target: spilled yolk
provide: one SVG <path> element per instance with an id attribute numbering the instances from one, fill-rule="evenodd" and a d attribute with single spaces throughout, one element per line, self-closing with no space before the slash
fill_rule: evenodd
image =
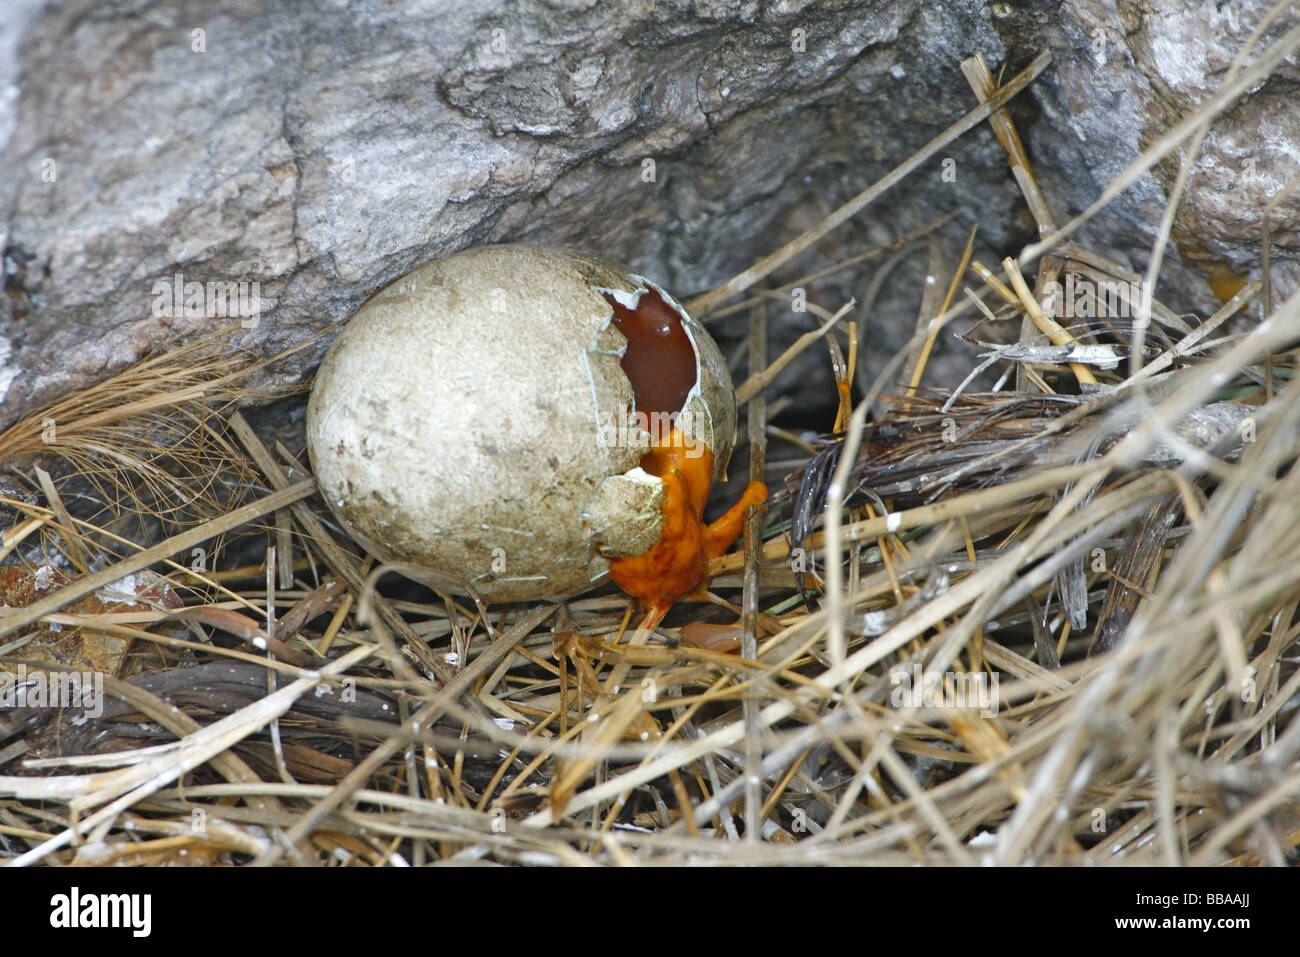
<path id="1" fill-rule="evenodd" d="M 748 506 L 760 506 L 768 494 L 765 484 L 751 481 L 737 503 L 710 525 L 703 522 L 703 511 L 712 483 L 713 455 L 704 445 L 687 439 L 676 427 L 643 455 L 640 468 L 660 478 L 663 484 L 663 532 L 659 543 L 638 556 L 610 559 L 610 576 L 621 588 L 652 611 L 662 614 L 678 599 L 689 594 L 702 594 L 710 559 L 722 555 L 741 532 Z"/>
<path id="2" fill-rule="evenodd" d="M 1209 284 L 1213 292 L 1220 301 L 1226 303 L 1236 295 L 1246 284 L 1248 277 L 1237 273 L 1228 264 L 1219 264 L 1211 272 L 1209 279 Z"/>

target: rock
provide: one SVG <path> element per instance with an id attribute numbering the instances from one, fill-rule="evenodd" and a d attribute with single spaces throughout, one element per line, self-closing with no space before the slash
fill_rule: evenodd
<path id="1" fill-rule="evenodd" d="M 349 315 L 374 291 L 419 263 L 472 245 L 515 240 L 565 245 L 629 264 L 683 299 L 728 277 L 876 180 L 974 105 L 958 63 L 975 52 L 1014 71 L 1046 47 L 1054 65 L 1012 109 L 1052 208 L 1062 220 L 1087 205 L 1136 153 L 1213 92 L 1231 58 L 1270 6 L 1266 0 L 1043 3 L 685 0 L 629 5 L 573 0 L 436 0 L 419 6 L 366 0 L 284 8 L 237 0 L 215 12 L 203 2 L 8 0 L 0 40 L 0 224 L 6 287 L 0 305 L 0 428 L 60 394 L 101 378 L 148 350 L 209 329 L 221 316 L 185 317 L 184 301 L 198 282 L 200 311 L 235 314 L 244 344 L 270 355 Z M 1213 308 L 1204 273 L 1217 266 L 1257 270 L 1260 209 L 1295 174 L 1300 106 L 1291 95 L 1294 59 L 1214 124 L 1184 201 L 1160 294 L 1177 310 Z M 994 261 L 1034 235 L 1000 149 L 985 125 L 950 147 L 958 180 L 944 180 L 938 157 L 781 276 L 788 279 L 959 208 L 943 239 L 953 261 L 972 222 L 980 223 L 980 257 Z M 1079 238 L 1140 270 L 1176 168 L 1167 162 L 1141 179 Z M 924 252 L 914 253 L 892 274 L 870 314 L 865 367 L 876 371 L 912 332 L 925 272 Z M 822 428 L 833 393 L 824 353 L 809 353 L 775 387 Z M 1277 259 L 1295 257 L 1298 192 L 1273 215 Z M 830 309 L 868 284 L 875 264 L 809 291 Z M 287 360 L 276 373 L 288 381 L 311 373 L 329 339 Z M 943 341 L 933 374 L 965 373 L 968 347 Z M 813 322 L 804 314 L 774 324 L 773 355 Z M 715 325 L 723 350 L 740 343 L 742 316 Z M 1279 297 L 1295 286 L 1284 262 L 1276 279 Z"/>

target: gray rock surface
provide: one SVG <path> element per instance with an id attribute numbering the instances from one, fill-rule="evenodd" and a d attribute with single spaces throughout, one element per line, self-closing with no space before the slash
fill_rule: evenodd
<path id="1" fill-rule="evenodd" d="M 99 378 L 151 348 L 201 331 L 220 319 L 168 315 L 156 283 L 257 283 L 259 313 L 247 319 L 241 341 L 269 355 L 352 313 L 370 293 L 420 262 L 472 245 L 516 240 L 562 244 L 628 263 L 683 298 L 727 278 L 884 174 L 974 104 L 958 63 L 975 52 L 1013 72 L 1047 47 L 1054 65 L 1012 110 L 1050 203 L 1061 219 L 1087 205 L 1139 150 L 1210 94 L 1269 4 L 1263 0 L 1074 0 L 1068 3 L 889 0 L 670 0 L 617 4 L 577 0 L 365 0 L 312 4 L 127 0 L 7 0 L 0 28 L 0 237 L 6 281 L 0 304 L 0 427 L 61 393 Z M 1184 202 L 1163 295 L 1177 309 L 1212 307 L 1203 273 L 1216 264 L 1256 268 L 1261 209 L 1300 169 L 1300 107 L 1293 59 L 1214 125 Z M 981 258 L 997 259 L 1032 237 L 1032 228 L 993 136 L 981 127 L 952 147 L 958 182 L 945 182 L 932 162 L 782 276 L 859 251 L 955 208 L 962 212 L 944 235 L 953 257 L 972 221 L 980 223 Z M 1083 237 L 1139 270 L 1177 168 L 1166 163 L 1135 185 Z M 925 269 L 924 245 L 889 280 L 870 315 L 867 364 L 876 367 L 911 333 Z M 827 400 L 825 353 L 781 380 L 798 407 Z M 1283 284 L 1296 251 L 1299 192 L 1272 216 Z M 829 309 L 870 280 L 872 267 L 811 290 Z M 309 374 L 328 343 L 322 342 L 279 370 L 286 379 Z M 935 375 L 969 368 L 961 344 L 936 356 Z M 717 329 L 723 348 L 738 341 L 739 317 Z M 777 329 L 787 342 L 812 321 L 806 315 Z"/>

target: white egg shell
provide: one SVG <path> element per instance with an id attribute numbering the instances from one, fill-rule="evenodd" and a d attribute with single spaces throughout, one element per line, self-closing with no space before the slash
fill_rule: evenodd
<path id="1" fill-rule="evenodd" d="M 308 449 L 323 497 L 347 532 L 378 558 L 420 566 L 417 577 L 438 588 L 500 601 L 569 596 L 604 578 L 608 569 L 596 546 L 615 554 L 636 555 L 659 542 L 662 523 L 662 483 L 638 468 L 650 437 L 636 425 L 632 388 L 619 363 L 626 344 L 602 290 L 629 307 L 650 287 L 679 312 L 697 358 L 697 379 L 679 420 L 714 453 L 715 477 L 724 469 L 735 437 L 735 395 L 724 360 L 709 335 L 657 286 L 618 267 L 563 249 L 522 245 L 475 248 L 420 266 L 390 284 L 361 306 L 329 351 L 317 375 L 307 410 Z"/>

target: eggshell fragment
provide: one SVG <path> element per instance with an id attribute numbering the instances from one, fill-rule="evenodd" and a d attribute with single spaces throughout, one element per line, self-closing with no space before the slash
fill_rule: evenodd
<path id="1" fill-rule="evenodd" d="M 345 530 L 381 559 L 419 565 L 418 577 L 439 588 L 500 601 L 569 596 L 604 578 L 608 555 L 637 555 L 660 541 L 662 483 L 638 467 L 655 430 L 669 427 L 638 410 L 633 387 L 620 362 L 629 342 L 615 323 L 616 306 L 634 310 L 646 295 L 658 310 L 676 310 L 695 356 L 696 378 L 675 421 L 714 454 L 715 475 L 724 469 L 736 434 L 734 392 L 724 359 L 708 334 L 660 289 L 637 275 L 587 256 L 548 246 L 504 245 L 469 250 L 425 264 L 392 282 L 361 307 L 332 347 L 318 371 L 307 413 L 308 447 L 322 494 Z"/>

